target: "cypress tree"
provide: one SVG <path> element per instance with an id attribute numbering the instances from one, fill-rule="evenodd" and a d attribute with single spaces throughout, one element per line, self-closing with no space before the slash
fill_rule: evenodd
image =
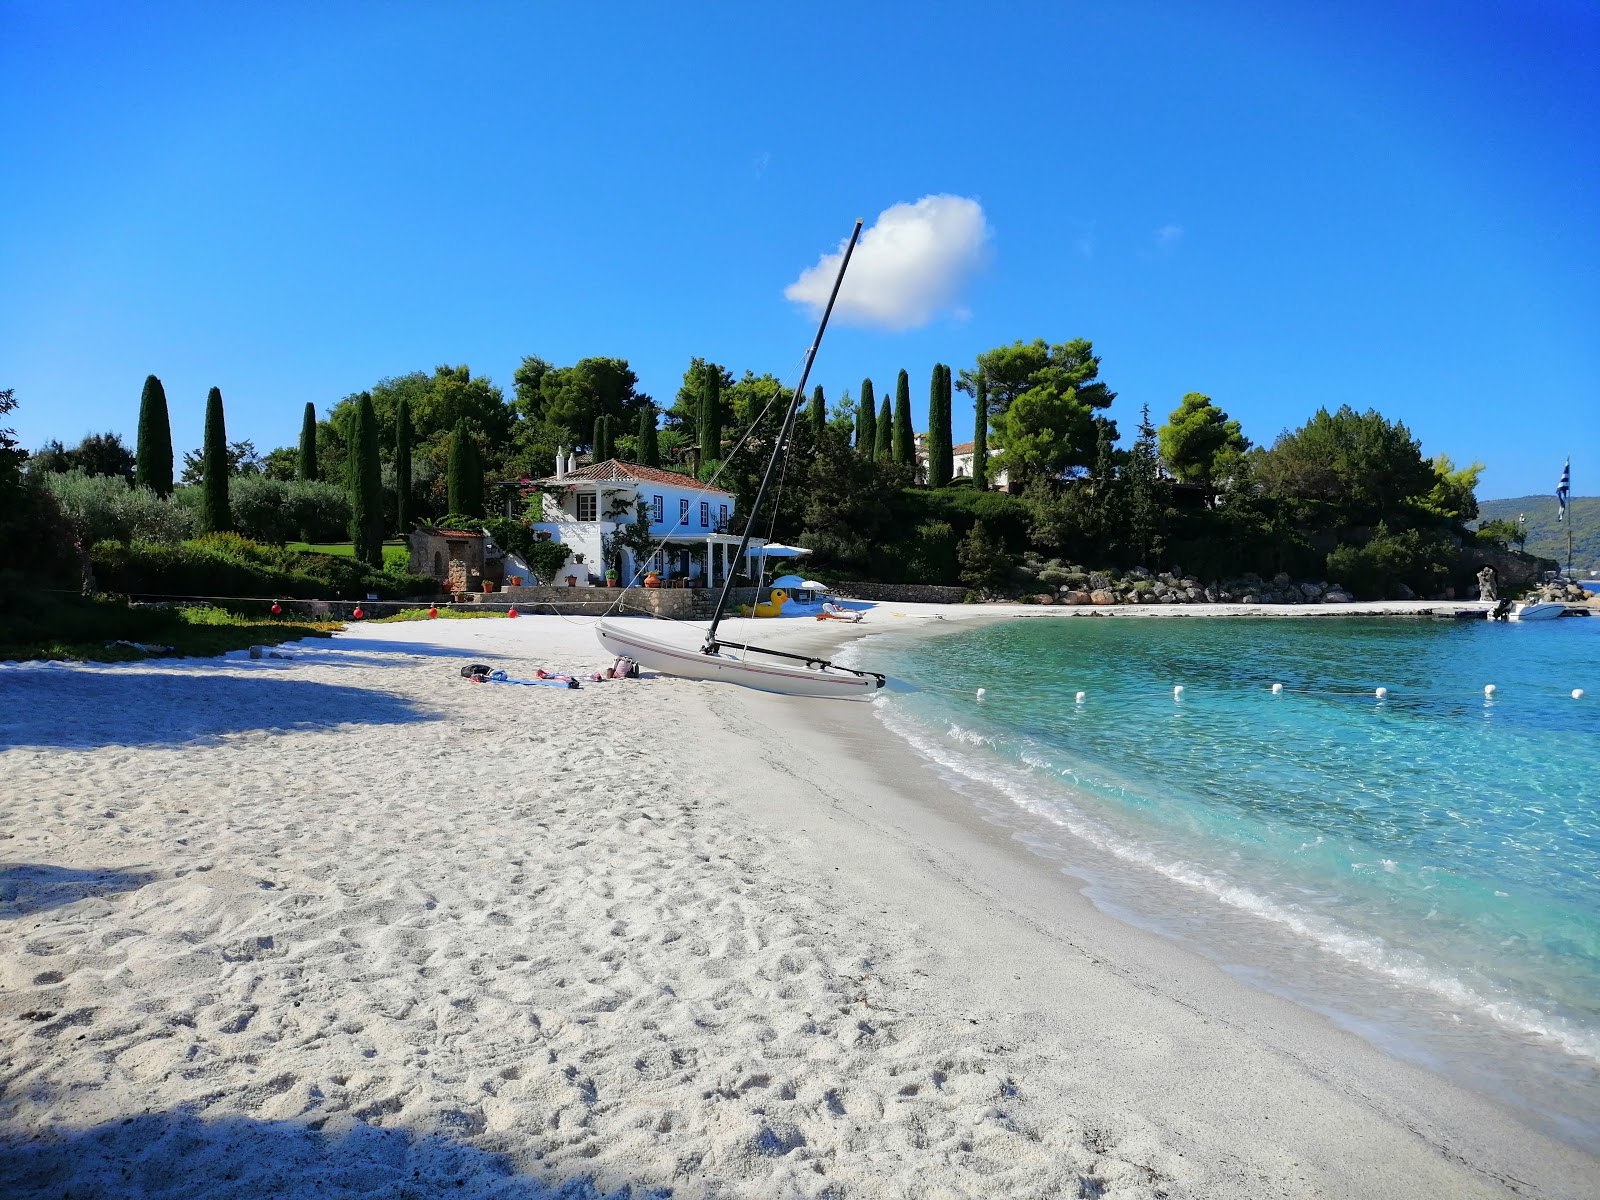
<path id="1" fill-rule="evenodd" d="M 149 488 L 163 497 L 173 492 L 173 454 L 167 401 L 161 381 L 155 375 L 148 375 L 142 392 L 138 426 L 135 471 L 135 484 Z"/>
<path id="2" fill-rule="evenodd" d="M 350 440 L 347 452 L 347 487 L 351 506 L 350 531 L 355 558 L 379 570 L 383 564 L 383 501 L 377 423 L 369 393 L 364 392 L 359 395 L 350 430 Z"/>
<path id="3" fill-rule="evenodd" d="M 647 406 L 641 411 L 639 428 L 637 437 L 639 461 L 641 465 L 652 467 L 660 467 L 656 409 L 653 404 Z"/>
<path id="4" fill-rule="evenodd" d="M 702 464 L 719 460 L 721 455 L 722 425 L 723 416 L 720 398 L 720 380 L 718 371 L 713 369 L 707 372 L 703 386 L 699 426 L 701 460 Z"/>
<path id="5" fill-rule="evenodd" d="M 447 471 L 448 506 L 451 512 L 464 516 L 479 517 L 483 516 L 483 481 L 482 470 L 467 418 L 460 418 L 452 432 Z"/>
<path id="6" fill-rule="evenodd" d="M 864 379 L 861 386 L 856 448 L 859 453 L 870 459 L 875 456 L 876 430 L 877 426 L 876 403 L 873 382 L 869 379 Z"/>
<path id="7" fill-rule="evenodd" d="M 891 460 L 892 450 L 893 417 L 891 411 L 889 398 L 885 396 L 882 402 L 876 422 L 872 456 L 875 461 L 886 462 Z"/>
<path id="8" fill-rule="evenodd" d="M 198 525 L 201 532 L 220 532 L 230 530 L 232 526 L 229 508 L 229 464 L 223 405 L 220 389 L 212 387 L 208 394 L 205 419 L 202 467 L 203 472 L 201 502 Z"/>
<path id="9" fill-rule="evenodd" d="M 396 420 L 395 471 L 396 505 L 396 528 L 401 538 L 409 538 L 413 525 L 412 502 L 412 443 L 413 433 L 408 399 L 402 397 L 399 401 Z"/>
<path id="10" fill-rule="evenodd" d="M 913 422 L 911 417 L 908 373 L 902 368 L 897 379 L 892 440 L 894 462 L 915 466 L 916 459 Z"/>
<path id="11" fill-rule="evenodd" d="M 603 415 L 595 418 L 591 443 L 591 461 L 597 463 L 604 460 L 605 419 Z"/>
<path id="12" fill-rule="evenodd" d="M 307 402 L 305 406 L 299 444 L 297 468 L 297 478 L 302 481 L 314 481 L 318 478 L 317 455 L 317 440 L 315 408 L 313 402 Z"/>
<path id="13" fill-rule="evenodd" d="M 929 421 L 926 446 L 928 458 L 928 485 L 937 489 L 948 485 L 951 471 L 951 425 L 949 403 L 946 391 L 948 384 L 948 369 L 941 364 L 935 364 L 930 382 Z"/>
<path id="14" fill-rule="evenodd" d="M 973 467 L 973 478 L 979 490 L 985 490 L 989 486 L 987 435 L 989 417 L 986 386 L 986 381 L 980 371 L 975 384 L 975 413 Z"/>
<path id="15" fill-rule="evenodd" d="M 819 384 L 815 386 L 811 399 L 808 414 L 816 437 L 820 441 L 826 426 L 826 406 L 823 387 Z"/>

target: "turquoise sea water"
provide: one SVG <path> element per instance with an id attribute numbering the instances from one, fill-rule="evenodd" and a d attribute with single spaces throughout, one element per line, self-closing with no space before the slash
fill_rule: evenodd
<path id="1" fill-rule="evenodd" d="M 1600 1145 L 1595 1093 L 1600 1067 L 1600 619 L 1571 619 L 1528 625 L 1401 619 L 1035 619 L 998 622 L 921 640 L 871 639 L 858 655 L 914 687 L 879 703 L 884 724 L 913 744 L 992 819 L 1091 884 L 1090 894 L 1106 908 L 1185 940 L 1242 975 L 1315 1006 L 1382 1043 L 1533 1111 L 1548 1128 L 1589 1146 Z"/>

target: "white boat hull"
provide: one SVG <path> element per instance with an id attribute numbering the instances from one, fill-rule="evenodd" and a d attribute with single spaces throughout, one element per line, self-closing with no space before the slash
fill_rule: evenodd
<path id="1" fill-rule="evenodd" d="M 1522 603 L 1510 613 L 1509 619 L 1515 621 L 1530 621 L 1556 619 L 1565 615 L 1567 607 L 1564 603 L 1554 602 Z"/>
<path id="2" fill-rule="evenodd" d="M 756 657 L 737 658 L 727 652 L 707 655 L 694 648 L 677 645 L 635 630 L 629 626 L 639 622 L 600 621 L 595 628 L 600 644 L 610 654 L 631 658 L 645 669 L 682 678 L 732 683 L 758 690 L 811 697 L 856 699 L 871 698 L 884 685 L 879 676 L 859 676 L 836 668 L 812 667 Z"/>

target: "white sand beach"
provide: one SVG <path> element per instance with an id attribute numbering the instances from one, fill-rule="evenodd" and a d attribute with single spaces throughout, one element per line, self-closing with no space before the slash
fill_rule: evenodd
<path id="1" fill-rule="evenodd" d="M 987 825 L 859 703 L 796 700 L 662 677 L 586 683 L 577 691 L 468 683 L 458 668 L 477 660 L 526 678 L 539 666 L 587 672 L 608 664 L 585 619 L 524 618 L 366 625 L 274 658 L 0 666 L 0 1195 L 8 1197 L 1221 1197 L 1582 1197 L 1600 1192 L 1597 1161 L 1525 1127 L 1514 1113 L 1382 1052 L 1310 1010 L 1243 985 L 1197 954 L 1100 913 L 1079 884 Z M 862 627 L 763 621 L 763 633 L 806 643 L 1006 611 L 881 604 Z M 1021 609 L 1033 618 L 1088 610 Z"/>

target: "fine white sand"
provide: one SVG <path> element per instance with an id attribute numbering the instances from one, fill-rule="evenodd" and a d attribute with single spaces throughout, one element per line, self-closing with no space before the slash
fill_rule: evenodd
<path id="1" fill-rule="evenodd" d="M 1193 955 L 1097 913 L 1064 878 L 1008 845 L 881 730 L 868 704 L 801 701 L 667 678 L 589 683 L 578 691 L 467 683 L 458 667 L 477 660 L 525 677 L 538 665 L 592 670 L 607 663 L 586 621 L 526 618 L 363 626 L 274 659 L 0 667 L 0 1189 L 6 1197 L 574 1196 L 1578 1196 L 1594 1193 L 1595 1161 L 1286 1002 L 1246 989 Z M 763 621 L 765 636 L 809 642 L 996 610 L 883 605 L 860 628 Z"/>

